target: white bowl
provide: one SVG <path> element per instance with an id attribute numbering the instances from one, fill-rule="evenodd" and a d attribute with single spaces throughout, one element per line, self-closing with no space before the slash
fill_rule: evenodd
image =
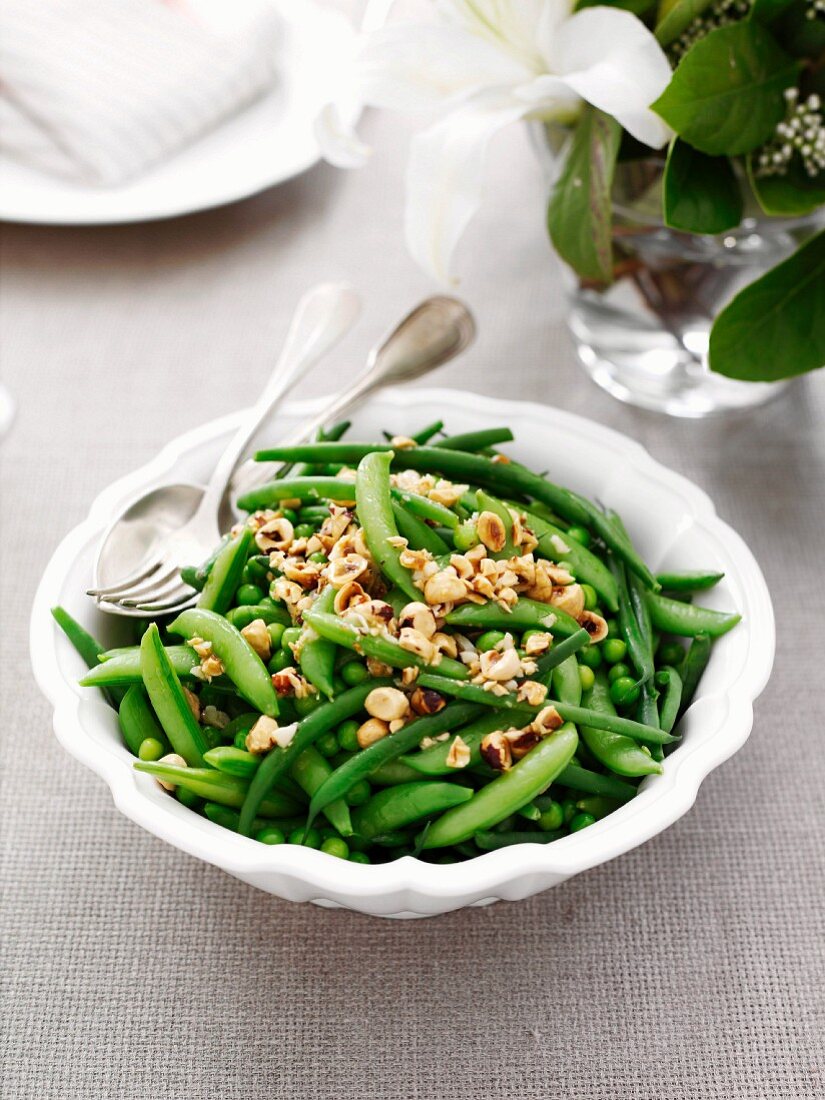
<path id="1" fill-rule="evenodd" d="M 151 463 L 111 486 L 96 499 L 86 521 L 73 530 L 56 550 L 39 585 L 32 612 L 30 641 L 34 673 L 41 689 L 54 706 L 54 730 L 65 749 L 108 782 L 116 805 L 125 815 L 155 835 L 257 887 L 285 899 L 344 907 L 379 916 L 428 916 L 500 899 L 515 900 L 530 896 L 642 844 L 688 811 L 705 776 L 742 746 L 752 727 L 752 705 L 768 681 L 774 654 L 774 619 L 767 585 L 753 556 L 740 537 L 717 516 L 710 500 L 698 487 L 654 461 L 641 446 L 620 434 L 572 414 L 537 405 L 494 400 L 455 390 L 391 390 L 370 401 L 355 417 L 351 438 L 380 438 L 381 428 L 407 434 L 440 416 L 452 433 L 490 425 L 509 424 L 517 439 L 507 450 L 536 469 L 550 469 L 552 478 L 619 510 L 647 561 L 657 570 L 707 567 L 725 572 L 725 580 L 702 600 L 710 606 L 740 610 L 744 621 L 717 643 L 695 700 L 681 723 L 682 741 L 666 760 L 663 775 L 645 778 L 637 798 L 596 824 L 546 846 L 528 844 L 488 853 L 460 864 L 432 865 L 407 857 L 383 866 L 359 866 L 310 849 L 285 845 L 269 847 L 226 830 L 189 811 L 132 768 L 133 759 L 120 740 L 115 714 L 97 692 L 76 686 L 84 665 L 50 618 L 49 607 L 60 603 L 109 645 L 122 641 L 123 622 L 98 612 L 85 594 L 100 536 L 125 503 L 165 480 L 202 482 L 208 474 L 237 418 L 221 418 L 175 440 Z M 278 419 L 279 429 L 305 418 L 312 405 L 293 405 Z"/>

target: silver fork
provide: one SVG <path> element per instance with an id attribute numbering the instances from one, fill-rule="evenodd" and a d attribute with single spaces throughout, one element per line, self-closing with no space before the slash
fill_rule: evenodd
<path id="1" fill-rule="evenodd" d="M 475 326 L 472 316 L 462 303 L 452 298 L 437 296 L 425 301 L 410 313 L 369 356 L 365 370 L 345 391 L 338 395 L 315 417 L 282 442 L 290 446 L 302 441 L 326 423 L 339 418 L 361 398 L 388 384 L 408 382 L 425 374 L 461 353 L 475 338 Z M 238 476 L 230 481 L 232 470 L 260 420 L 246 433 L 242 445 L 228 448 L 212 478 L 206 496 L 215 487 L 209 506 L 210 536 L 204 544 L 201 523 L 190 533 L 191 520 L 177 535 L 174 554 L 166 557 L 163 563 L 133 577 L 129 592 L 93 589 L 103 609 L 132 616 L 153 612 L 171 613 L 192 604 L 199 595 L 179 579 L 180 565 L 206 558 L 219 539 L 217 517 L 228 493 L 233 497 L 278 475 L 279 465 L 247 462 L 238 471 Z M 230 450 L 233 455 L 231 465 L 226 457 Z M 194 520 L 202 512 L 200 506 Z"/>

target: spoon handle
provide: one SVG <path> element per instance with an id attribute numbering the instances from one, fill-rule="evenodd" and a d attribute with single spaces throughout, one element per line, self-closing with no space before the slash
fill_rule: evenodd
<path id="1" fill-rule="evenodd" d="M 215 509 L 224 493 L 238 462 L 258 428 L 297 379 L 325 355 L 350 329 L 360 313 L 360 299 L 352 285 L 343 282 L 321 284 L 305 294 L 298 303 L 281 354 L 261 395 L 245 416 L 219 460 L 208 483 L 201 507 Z"/>

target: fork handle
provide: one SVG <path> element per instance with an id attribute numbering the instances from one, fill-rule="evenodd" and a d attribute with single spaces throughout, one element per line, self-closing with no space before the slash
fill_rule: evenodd
<path id="1" fill-rule="evenodd" d="M 240 459 L 257 430 L 296 380 L 325 355 L 350 329 L 360 313 L 360 299 L 354 287 L 346 282 L 321 284 L 305 294 L 298 303 L 280 356 L 269 380 L 257 401 L 247 412 L 219 460 L 207 485 L 201 507 L 214 513 L 218 506 Z"/>

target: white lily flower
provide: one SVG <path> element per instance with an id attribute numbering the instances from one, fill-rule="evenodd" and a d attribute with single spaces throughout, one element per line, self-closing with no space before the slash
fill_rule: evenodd
<path id="1" fill-rule="evenodd" d="M 662 147 L 673 133 L 650 107 L 671 80 L 671 66 L 654 36 L 634 14 L 617 8 L 593 7 L 573 12 L 575 0 L 435 0 L 438 22 L 394 22 L 368 34 L 356 63 L 357 92 L 365 105 L 402 111 L 437 111 L 441 117 L 412 140 L 407 174 L 405 227 L 408 249 L 419 264 L 439 281 L 448 282 L 450 260 L 457 241 L 481 203 L 483 170 L 488 142 L 502 127 L 525 118 L 572 123 L 585 101 L 613 116 L 633 137 L 654 148 Z M 342 126 L 333 108 L 324 110 L 315 129 L 325 158 L 341 167 L 363 164 L 370 151 Z"/>

